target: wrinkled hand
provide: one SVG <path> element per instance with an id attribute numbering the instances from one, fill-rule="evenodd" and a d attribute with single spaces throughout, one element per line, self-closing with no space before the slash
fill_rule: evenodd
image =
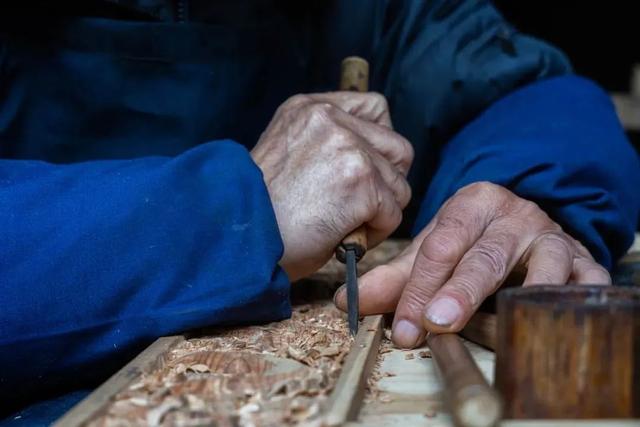
<path id="1" fill-rule="evenodd" d="M 367 226 L 369 245 L 374 246 L 386 238 L 401 222 L 403 209 L 410 199 L 411 191 L 405 178 L 413 158 L 413 150 L 408 141 L 392 130 L 386 100 L 381 95 L 373 93 L 336 92 L 323 94 L 299 95 L 290 98 L 279 108 L 251 154 L 252 158 L 261 169 L 272 201 L 284 245 L 284 254 L 280 262 L 292 281 L 316 270 L 329 260 L 340 241 L 350 232 L 363 224 Z"/>
<path id="2" fill-rule="evenodd" d="M 489 183 L 475 183 L 460 190 L 445 203 L 434 218 L 403 253 L 386 265 L 375 268 L 360 279 L 360 310 L 362 314 L 382 313 L 395 311 L 392 338 L 396 345 L 406 348 L 414 347 L 423 341 L 426 330 L 440 333 L 459 331 L 469 319 L 485 298 L 496 291 L 514 269 L 526 271 L 524 286 L 543 284 L 565 284 L 569 281 L 579 284 L 610 284 L 611 280 L 607 271 L 595 262 L 586 248 L 567 234 L 535 204 L 516 196 L 505 188 Z M 335 302 L 343 310 L 346 306 L 346 292 L 341 288 L 336 294 Z"/>

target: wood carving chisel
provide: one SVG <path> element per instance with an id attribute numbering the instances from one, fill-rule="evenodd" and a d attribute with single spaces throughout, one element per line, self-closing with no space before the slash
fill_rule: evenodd
<path id="1" fill-rule="evenodd" d="M 363 257 L 367 250 L 367 236 L 365 226 L 361 226 L 345 237 L 336 251 L 336 256 L 338 260 L 346 264 L 346 279 L 348 314 L 348 322 L 351 335 L 355 336 L 358 330 L 359 317 L 357 271 L 357 262 Z M 347 91 L 368 92 L 368 82 L 369 66 L 367 61 L 362 58 L 353 56 L 345 58 L 342 62 L 341 67 L 340 90 Z"/>

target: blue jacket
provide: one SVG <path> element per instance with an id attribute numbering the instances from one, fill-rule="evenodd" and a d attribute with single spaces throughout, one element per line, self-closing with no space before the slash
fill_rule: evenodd
<path id="1" fill-rule="evenodd" d="M 265 322 L 289 316 L 289 281 L 278 264 L 283 247 L 262 175 L 248 153 L 280 103 L 293 94 L 335 89 L 340 59 L 356 53 L 372 62 L 372 89 L 386 94 L 396 129 L 412 142 L 417 156 L 409 178 L 415 194 L 399 233 L 418 232 L 455 190 L 473 181 L 491 180 L 540 205 L 568 231 L 586 244 L 598 260 L 609 268 L 630 244 L 640 213 L 640 168 L 637 156 L 626 140 L 607 95 L 592 82 L 572 75 L 567 59 L 558 50 L 509 26 L 488 1 L 379 1 L 357 0 L 312 1 L 244 0 L 224 1 L 114 0 L 81 9 L 78 2 L 41 2 L 22 11 L 0 10 L 0 406 L 7 412 L 23 404 L 100 381 L 156 337 L 207 325 Z"/>

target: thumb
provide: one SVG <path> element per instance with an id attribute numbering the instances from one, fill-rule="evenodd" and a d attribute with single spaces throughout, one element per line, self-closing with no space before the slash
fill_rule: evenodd
<path id="1" fill-rule="evenodd" d="M 404 287 L 409 279 L 413 264 L 419 245 L 415 241 L 395 258 L 387 264 L 379 266 L 366 273 L 358 279 L 359 297 L 359 315 L 366 315 L 386 313 L 394 311 L 402 294 Z M 336 292 L 334 296 L 334 303 L 340 310 L 347 311 L 347 298 L 346 285 L 342 285 Z"/>

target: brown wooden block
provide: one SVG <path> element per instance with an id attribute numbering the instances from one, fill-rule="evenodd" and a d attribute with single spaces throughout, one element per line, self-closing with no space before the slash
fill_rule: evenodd
<path id="1" fill-rule="evenodd" d="M 505 418 L 528 418 L 619 418 L 640 416 L 640 290 L 631 288 L 592 286 L 547 286 L 503 290 L 498 297 L 498 327 L 496 369 L 496 387 L 505 398 Z"/>

